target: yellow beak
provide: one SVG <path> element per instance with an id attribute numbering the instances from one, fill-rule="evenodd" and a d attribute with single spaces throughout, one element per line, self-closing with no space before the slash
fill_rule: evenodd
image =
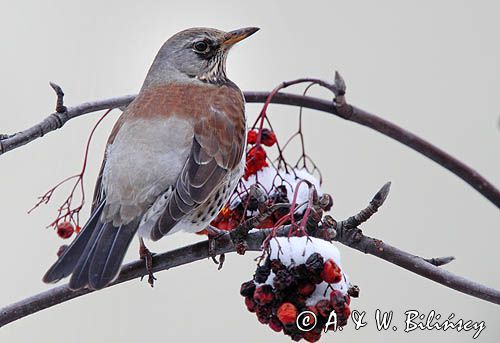
<path id="1" fill-rule="evenodd" d="M 244 28 L 236 30 L 231 31 L 225 34 L 225 35 L 221 44 L 226 47 L 229 47 L 242 40 L 250 36 L 259 30 L 259 28 L 255 27 L 247 27 L 249 28 Z"/>

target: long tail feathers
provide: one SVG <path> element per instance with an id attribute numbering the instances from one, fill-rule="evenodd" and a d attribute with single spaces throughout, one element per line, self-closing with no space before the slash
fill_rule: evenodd
<path id="1" fill-rule="evenodd" d="M 101 204 L 74 241 L 47 272 L 42 280 L 47 283 L 56 282 L 63 278 L 72 274 L 69 284 L 70 289 L 77 290 L 86 287 L 94 289 L 100 289 L 105 287 L 117 277 L 127 249 L 138 227 L 138 221 L 134 221 L 128 224 L 115 227 L 110 223 L 102 223 L 99 218 L 103 208 L 103 204 Z"/>
<path id="2" fill-rule="evenodd" d="M 92 289 L 100 289 L 104 287 L 114 280 L 118 274 L 126 252 L 129 245 L 137 230 L 137 222 L 133 222 L 116 228 L 110 225 L 105 225 L 102 230 L 102 235 L 98 241 L 89 268 L 89 282 Z"/>

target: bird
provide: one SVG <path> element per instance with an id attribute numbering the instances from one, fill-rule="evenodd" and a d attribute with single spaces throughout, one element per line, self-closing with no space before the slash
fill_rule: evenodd
<path id="1" fill-rule="evenodd" d="M 155 241 L 179 231 L 196 232 L 203 230 L 215 218 L 232 194 L 244 171 L 246 140 L 246 124 L 245 103 L 242 91 L 226 76 L 226 60 L 230 49 L 238 42 L 257 32 L 260 28 L 248 27 L 227 32 L 211 28 L 192 28 L 176 33 L 163 44 L 153 61 L 138 95 L 124 110 L 110 133 L 96 185 L 89 219 L 75 239 L 64 251 L 43 277 L 44 283 L 54 283 L 71 275 L 68 288 L 75 290 L 86 288 L 97 290 L 105 287 L 115 280 L 119 273 L 126 252 L 134 236 L 139 235 L 142 250 L 148 252 L 143 239 Z"/>

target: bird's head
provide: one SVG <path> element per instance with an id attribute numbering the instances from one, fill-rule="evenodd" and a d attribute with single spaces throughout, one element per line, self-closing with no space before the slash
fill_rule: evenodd
<path id="1" fill-rule="evenodd" d="M 193 28 L 182 31 L 176 34 L 166 41 L 160 50 L 149 72 L 148 77 L 153 81 L 168 81 L 166 78 L 184 77 L 193 78 L 206 82 L 213 83 L 218 83 L 227 81 L 225 67 L 227 55 L 231 47 L 238 42 L 248 37 L 260 29 L 253 26 L 228 32 L 210 28 Z"/>

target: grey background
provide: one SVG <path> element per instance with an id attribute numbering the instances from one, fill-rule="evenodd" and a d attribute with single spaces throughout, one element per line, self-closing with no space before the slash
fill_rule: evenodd
<path id="1" fill-rule="evenodd" d="M 191 26 L 211 26 L 227 30 L 248 26 L 260 26 L 262 30 L 233 50 L 228 61 L 228 74 L 243 90 L 270 90 L 281 81 L 309 75 L 332 80 L 335 68 L 341 71 L 348 84 L 349 100 L 422 136 L 472 166 L 496 185 L 500 184 L 499 138 L 500 90 L 499 2 L 495 1 L 312 1 L 306 2 L 272 1 L 118 1 L 0 1 L 0 92 L 2 99 L 0 132 L 11 133 L 31 126 L 53 111 L 54 96 L 47 83 L 50 79 L 63 85 L 68 105 L 137 92 L 160 45 L 173 33 Z M 498 241 L 500 237 L 499 211 L 464 182 L 417 153 L 369 129 L 321 113 L 305 111 L 308 150 L 325 174 L 324 190 L 334 196 L 333 215 L 341 220 L 363 207 L 382 184 L 390 179 L 394 184 L 386 205 L 364 228 L 365 232 L 413 253 L 428 257 L 452 254 L 458 258 L 446 269 L 490 286 L 500 288 Z M 0 342 L 111 342 L 216 341 L 221 342 L 290 341 L 258 323 L 254 315 L 247 312 L 238 293 L 240 283 L 249 279 L 254 271 L 253 253 L 244 257 L 230 255 L 222 272 L 208 260 L 157 274 L 158 284 L 152 291 L 145 282 L 135 281 L 68 302 L 21 320 L 0 330 Z M 62 129 L 0 158 L 0 206 L 2 238 L 0 242 L 1 306 L 49 288 L 40 279 L 55 257 L 55 252 L 62 242 L 52 231 L 43 229 L 52 219 L 65 192 L 58 193 L 51 204 L 30 215 L 25 214 L 39 195 L 63 178 L 79 170 L 88 133 L 99 115 L 93 114 L 72 121 Z M 352 308 L 367 312 L 368 326 L 356 332 L 351 325 L 344 333 L 327 335 L 325 341 L 471 342 L 472 332 L 403 332 L 403 312 L 414 308 L 426 313 L 433 309 L 445 317 L 454 312 L 458 318 L 487 321 L 479 342 L 500 341 L 499 307 L 461 294 L 370 256 L 342 247 L 343 263 L 354 283 L 361 286 L 361 297 L 353 301 Z M 115 112 L 98 129 L 92 148 L 85 184 L 91 194 L 106 138 L 119 112 Z M 282 140 L 294 130 L 297 109 L 271 105 L 269 114 Z M 377 332 L 373 318 L 375 309 L 393 310 L 398 331 Z M 150 246 L 155 251 L 163 251 L 196 241 L 201 238 L 180 233 Z M 261 105 L 248 105 L 249 116 L 254 118 Z M 128 260 L 137 258 L 137 242 L 133 243 Z M 325 92 L 312 90 L 315 96 L 330 96 Z"/>

